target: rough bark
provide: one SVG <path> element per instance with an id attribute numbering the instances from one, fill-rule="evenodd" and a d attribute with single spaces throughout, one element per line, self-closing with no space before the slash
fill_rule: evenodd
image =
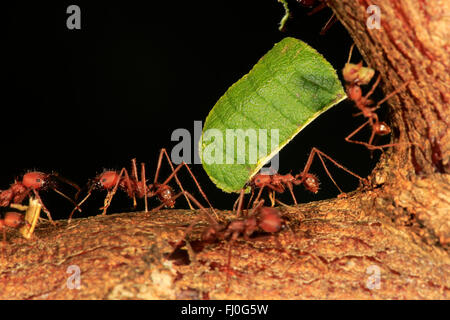
<path id="1" fill-rule="evenodd" d="M 448 107 L 450 100 L 450 19 L 448 15 L 450 5 L 448 1 L 431 0 L 427 1 L 372 1 L 360 0 L 358 1 L 327 1 L 339 19 L 349 32 L 368 65 L 378 71 L 382 77 L 384 90 L 388 94 L 407 81 L 411 81 L 403 91 L 389 100 L 391 125 L 394 131 L 393 138 L 395 142 L 402 143 L 385 154 L 371 177 L 373 185 L 382 185 L 385 192 L 382 196 L 388 201 L 392 201 L 397 209 L 389 214 L 400 223 L 410 224 L 417 223 L 425 228 L 420 232 L 431 241 L 434 236 L 445 246 L 450 240 L 450 223 L 448 216 L 450 209 L 450 129 L 450 111 Z M 365 9 L 372 4 L 379 6 L 381 13 L 381 29 L 369 29 L 366 25 L 368 14 Z"/>
<path id="2" fill-rule="evenodd" d="M 287 220 L 287 228 L 275 236 L 258 236 L 250 241 L 238 240 L 233 246 L 230 270 L 226 267 L 229 242 L 206 244 L 196 241 L 206 221 L 202 222 L 189 237 L 192 250 L 180 249 L 175 260 L 166 259 L 173 249 L 171 245 L 183 236 L 183 230 L 199 214 L 184 210 L 126 214 L 78 219 L 68 226 L 66 221 L 59 221 L 56 227 L 44 223 L 38 226 L 32 239 L 26 240 L 11 232 L 0 269 L 0 298 L 120 299 L 131 298 L 154 299 L 228 299 L 371 298 L 448 299 L 450 284 L 450 259 L 448 252 L 450 237 L 449 209 L 450 189 L 450 141 L 449 120 L 450 82 L 449 21 L 450 3 L 446 1 L 374 1 L 381 9 L 381 29 L 368 30 L 366 25 L 368 1 L 330 0 L 329 4 L 349 32 L 368 64 L 382 75 L 384 93 L 389 93 L 407 80 L 411 80 L 406 89 L 389 101 L 393 140 L 400 144 L 384 153 L 380 162 L 369 178 L 371 185 L 357 190 L 346 198 L 334 199 L 281 209 Z M 67 270 L 69 265 L 77 265 L 81 272 L 81 290 L 67 288 Z M 372 287 L 368 283 L 379 270 L 380 288 Z M 224 221 L 232 217 L 226 212 L 218 212 Z M 227 281 L 226 274 L 230 271 L 229 292 L 226 292 Z"/>
<path id="3" fill-rule="evenodd" d="M 171 259 L 166 258 L 173 250 L 172 244 L 183 237 L 185 227 L 199 214 L 186 210 L 166 210 L 154 213 L 115 214 L 74 220 L 69 226 L 66 221 L 58 221 L 56 228 L 47 223 L 39 225 L 32 240 L 26 240 L 15 234 L 11 234 L 6 252 L 7 261 L 3 262 L 0 274 L 0 299 L 317 299 L 406 299 L 448 299 L 450 291 L 450 259 L 445 251 L 435 246 L 425 244 L 409 227 L 400 227 L 391 222 L 383 212 L 373 211 L 374 191 L 355 193 L 346 198 L 310 203 L 297 208 L 291 207 L 281 208 L 289 226 L 276 236 L 259 235 L 250 241 L 239 240 L 232 247 L 229 288 L 227 293 L 227 260 L 229 241 L 207 244 L 196 241 L 206 224 L 205 218 L 190 236 L 191 252 L 185 247 Z M 80 267 L 81 289 L 68 289 L 67 282 L 71 274 L 66 271 L 73 265 Z M 379 288 L 369 284 L 378 271 L 380 276 Z M 230 212 L 218 212 L 223 217 L 230 218 Z"/>

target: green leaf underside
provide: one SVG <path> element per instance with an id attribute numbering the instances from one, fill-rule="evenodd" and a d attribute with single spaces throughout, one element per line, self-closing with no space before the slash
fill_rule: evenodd
<path id="1" fill-rule="evenodd" d="M 202 161 L 205 170 L 213 182 L 221 189 L 226 192 L 239 192 L 250 179 L 254 175 L 299 132 L 322 113 L 346 98 L 344 90 L 333 67 L 314 49 L 298 39 L 290 38 L 285 38 L 274 46 L 268 53 L 261 58 L 251 71 L 230 87 L 227 91 L 219 100 L 209 114 L 204 125 L 202 139 L 199 147 L 201 156 L 206 148 L 212 148 L 211 144 L 220 142 L 214 139 L 204 139 L 205 132 L 210 129 L 218 129 L 223 135 L 223 163 L 208 163 Z M 267 130 L 267 155 L 257 157 L 256 163 L 249 163 L 249 139 L 245 138 L 245 163 L 241 164 L 237 163 L 236 140 L 234 148 L 234 164 L 226 164 L 227 146 L 226 129 L 252 129 L 257 131 L 262 128 Z M 279 142 L 271 151 L 271 129 L 279 129 Z M 228 152 L 229 158 L 233 155 Z"/>

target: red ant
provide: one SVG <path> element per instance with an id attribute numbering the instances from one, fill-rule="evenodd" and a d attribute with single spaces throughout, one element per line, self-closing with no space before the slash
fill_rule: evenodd
<path id="1" fill-rule="evenodd" d="M 25 222 L 23 214 L 21 214 L 17 212 L 6 212 L 4 215 L 3 219 L 0 219 L 0 229 L 2 230 L 3 236 L 3 241 L 2 256 L 4 259 L 4 252 L 6 245 L 6 229 L 9 228 L 14 228 L 16 229 L 22 226 Z"/>
<path id="2" fill-rule="evenodd" d="M 211 242 L 225 240 L 229 239 L 230 241 L 227 264 L 227 286 L 226 291 L 228 291 L 229 283 L 232 243 L 233 244 L 241 234 L 246 241 L 250 240 L 250 236 L 259 230 L 268 233 L 276 233 L 281 230 L 285 223 L 284 219 L 281 216 L 279 209 L 264 206 L 264 200 L 259 201 L 244 218 L 240 218 L 233 220 L 226 225 L 221 224 L 212 216 L 208 212 L 192 195 L 187 192 L 180 192 L 175 198 L 183 194 L 191 199 L 198 208 L 202 211 L 209 222 L 209 227 L 203 233 L 201 237 L 202 241 Z M 182 246 L 187 236 L 202 217 L 200 216 L 193 222 L 187 228 L 182 239 L 176 244 L 174 249 L 169 258 Z"/>
<path id="3" fill-rule="evenodd" d="M 157 166 L 153 183 L 147 186 L 147 181 L 145 171 L 145 164 L 141 162 L 141 176 L 139 180 L 137 169 L 136 159 L 132 159 L 132 175 L 130 176 L 126 168 L 122 168 L 120 172 L 114 171 L 106 171 L 98 175 L 91 183 L 88 193 L 82 201 L 78 203 L 78 206 L 82 205 L 90 196 L 93 190 L 97 188 L 107 190 L 107 195 L 104 201 L 104 205 L 101 209 L 104 216 L 118 188 L 126 192 L 129 197 L 133 199 L 133 206 L 136 207 L 136 198 L 144 198 L 145 204 L 145 212 L 148 212 L 148 206 L 147 199 L 153 197 L 157 197 L 163 204 L 153 210 L 158 210 L 163 206 L 173 208 L 175 204 L 173 189 L 168 184 L 174 177 L 182 192 L 185 192 L 176 174 L 183 166 L 187 169 L 201 193 L 212 209 L 212 206 L 188 165 L 182 161 L 175 169 L 167 153 L 166 149 L 162 148 L 160 152 Z M 163 156 L 165 156 L 171 168 L 172 172 L 170 176 L 162 183 L 158 183 L 159 174 L 162 162 Z M 194 209 L 191 204 L 188 197 L 185 197 L 191 209 Z M 73 214 L 76 208 L 71 213 L 69 217 L 69 223 Z"/>
<path id="4" fill-rule="evenodd" d="M 354 114 L 354 116 L 363 115 L 368 120 L 345 138 L 347 142 L 359 144 L 366 146 L 369 150 L 373 150 L 377 149 L 382 150 L 383 148 L 398 145 L 393 143 L 377 146 L 372 144 L 375 135 L 382 136 L 390 134 L 392 129 L 384 122 L 380 121 L 375 111 L 386 101 L 405 87 L 410 82 L 408 81 L 387 96 L 372 107 L 375 102 L 369 99 L 379 83 L 382 76 L 378 75 L 377 79 L 368 93 L 364 97 L 362 94 L 361 85 L 367 85 L 371 80 L 375 72 L 374 70 L 368 67 L 363 67 L 361 62 L 357 64 L 350 63 L 350 62 L 354 45 L 353 43 L 350 50 L 348 60 L 342 71 L 344 79 L 346 82 L 346 91 L 348 96 L 355 104 L 360 111 L 359 113 Z M 367 125 L 370 125 L 372 129 L 372 133 L 368 142 L 364 142 L 352 140 L 350 139 Z"/>
<path id="5" fill-rule="evenodd" d="M 35 171 L 24 174 L 21 181 L 16 181 L 11 185 L 9 189 L 0 192 L 0 207 L 6 207 L 12 204 L 21 204 L 32 192 L 38 200 L 43 209 L 46 213 L 51 223 L 54 224 L 54 222 L 49 211 L 45 206 L 39 194 L 39 190 L 45 190 L 49 188 L 70 201 L 73 204 L 77 205 L 72 199 L 57 189 L 54 182 L 55 178 L 70 185 L 79 191 L 80 189 L 76 184 L 62 177 L 55 173 L 49 174 Z M 76 209 L 81 210 L 76 205 Z"/>
<path id="6" fill-rule="evenodd" d="M 308 14 L 308 15 L 312 15 L 326 8 L 327 6 L 326 0 L 297 0 L 298 3 L 304 7 L 313 8 Z M 337 20 L 336 15 L 333 13 L 332 15 L 321 30 L 319 35 L 324 35 L 331 27 Z"/>
<path id="7" fill-rule="evenodd" d="M 260 173 L 254 176 L 247 185 L 251 187 L 251 197 L 249 203 L 250 206 L 254 193 L 254 189 L 260 189 L 254 203 L 257 203 L 261 195 L 264 188 L 266 187 L 272 191 L 272 207 L 274 204 L 274 197 L 273 193 L 284 193 L 286 187 L 288 188 L 295 204 L 297 204 L 296 198 L 293 192 L 293 186 L 302 184 L 309 192 L 316 193 L 319 191 L 320 183 L 319 179 L 313 174 L 309 173 L 310 168 L 315 156 L 318 156 L 327 174 L 342 195 L 344 193 L 333 178 L 327 167 L 323 158 L 324 157 L 330 161 L 339 168 L 347 172 L 362 181 L 365 181 L 365 179 L 354 173 L 340 164 L 329 156 L 318 149 L 314 147 L 310 153 L 306 164 L 302 172 L 294 176 L 291 174 L 282 175 L 277 173 L 272 175 Z M 241 190 L 240 196 L 235 203 L 234 208 L 238 205 L 237 213 L 240 214 L 246 187 Z"/>

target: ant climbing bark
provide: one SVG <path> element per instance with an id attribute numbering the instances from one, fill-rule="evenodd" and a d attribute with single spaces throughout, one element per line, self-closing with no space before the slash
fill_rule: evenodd
<path id="1" fill-rule="evenodd" d="M 75 209 L 81 211 L 81 210 L 73 200 L 56 188 L 56 180 L 63 182 L 75 188 L 79 192 L 80 188 L 73 182 L 60 176 L 56 173 L 48 174 L 34 171 L 24 174 L 20 181 L 16 181 L 11 185 L 9 189 L 0 192 L 0 207 L 6 207 L 12 204 L 20 204 L 28 197 L 33 194 L 39 202 L 43 210 L 47 214 L 49 221 L 53 224 L 55 224 L 49 211 L 44 204 L 40 196 L 39 191 L 51 189 L 69 201 L 76 206 Z"/>
<path id="2" fill-rule="evenodd" d="M 318 193 L 320 186 L 320 181 L 315 175 L 309 172 L 310 168 L 315 156 L 317 155 L 322 164 L 326 173 L 337 188 L 341 194 L 345 194 L 334 180 L 325 163 L 324 158 L 332 162 L 336 166 L 357 178 L 361 181 L 365 182 L 365 179 L 354 173 L 317 148 L 313 147 L 310 153 L 306 164 L 302 172 L 294 176 L 290 174 L 281 175 L 276 173 L 272 175 L 257 173 L 242 190 L 239 197 L 235 203 L 233 210 L 235 210 L 237 205 L 237 214 L 240 215 L 242 211 L 243 199 L 247 187 L 251 187 L 251 196 L 247 206 L 250 206 L 256 189 L 260 189 L 253 203 L 254 204 L 258 202 L 265 187 L 273 192 L 270 197 L 273 207 L 275 202 L 275 197 L 274 193 L 284 193 L 287 187 L 290 193 L 295 205 L 297 205 L 297 200 L 293 191 L 293 186 L 300 185 L 302 184 L 307 190 L 313 193 Z"/>
<path id="3" fill-rule="evenodd" d="M 361 85 L 367 85 L 371 80 L 375 72 L 374 70 L 368 67 L 363 67 L 361 62 L 354 64 L 350 63 L 354 44 L 353 44 L 350 49 L 348 60 L 342 71 L 344 79 L 346 82 L 346 91 L 349 98 L 355 103 L 355 106 L 361 111 L 353 115 L 356 116 L 362 115 L 368 120 L 348 135 L 345 139 L 348 142 L 362 145 L 366 147 L 370 150 L 381 150 L 384 148 L 398 145 L 398 143 L 391 143 L 377 146 L 372 144 L 375 136 L 384 136 L 391 133 L 390 127 L 384 122 L 379 120 L 377 113 L 375 111 L 386 101 L 394 95 L 405 88 L 409 81 L 408 81 L 389 94 L 374 106 L 373 107 L 374 101 L 369 99 L 380 82 L 381 76 L 379 75 L 369 92 L 364 97 L 362 94 Z M 368 142 L 357 141 L 350 139 L 368 125 L 370 125 L 372 131 Z"/>
<path id="4" fill-rule="evenodd" d="M 193 179 L 199 191 L 212 209 L 212 207 L 206 195 L 188 165 L 183 162 L 175 168 L 168 155 L 166 149 L 162 148 L 160 152 L 153 183 L 148 185 L 145 170 L 145 164 L 141 162 L 141 172 L 139 180 L 137 169 L 136 160 L 132 158 L 131 177 L 126 168 L 122 168 L 120 172 L 114 171 L 105 171 L 92 180 L 87 195 L 78 204 L 79 207 L 87 200 L 95 189 L 103 189 L 108 191 L 104 201 L 104 206 L 99 209 L 103 210 L 102 215 L 106 215 L 108 209 L 114 196 L 119 188 L 127 193 L 129 197 L 133 199 L 133 206 L 136 207 L 136 198 L 144 198 L 145 204 L 145 212 L 148 212 L 148 198 L 156 197 L 160 200 L 162 204 L 153 210 L 157 210 L 164 206 L 165 207 L 173 208 L 175 204 L 174 191 L 168 184 L 174 177 L 182 192 L 185 191 L 180 181 L 177 176 L 177 172 L 184 166 Z M 162 161 L 164 155 L 172 171 L 169 177 L 162 183 L 158 182 Z M 70 222 L 76 208 L 70 213 L 68 221 Z M 190 208 L 194 209 L 191 204 L 188 197 L 185 196 Z"/>
<path id="5" fill-rule="evenodd" d="M 228 292 L 230 276 L 231 253 L 233 243 L 241 236 L 246 240 L 250 240 L 250 236 L 259 230 L 268 233 L 276 233 L 281 230 L 285 223 L 278 208 L 264 206 L 264 200 L 260 200 L 250 211 L 244 218 L 240 217 L 231 221 L 227 224 L 221 224 L 188 192 L 184 191 L 179 193 L 175 198 L 183 194 L 191 199 L 194 204 L 201 210 L 208 221 L 209 225 L 202 234 L 201 239 L 206 242 L 212 242 L 226 240 L 230 240 L 227 261 L 227 280 L 226 291 Z M 180 249 L 187 237 L 192 231 L 194 226 L 202 219 L 201 215 L 186 228 L 182 239 L 175 244 L 174 249 L 168 257 L 172 257 L 178 248 Z"/>

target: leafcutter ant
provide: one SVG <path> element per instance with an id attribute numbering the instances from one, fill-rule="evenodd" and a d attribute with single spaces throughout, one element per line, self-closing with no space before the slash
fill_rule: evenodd
<path id="1" fill-rule="evenodd" d="M 314 147 L 311 151 L 303 171 L 296 175 L 288 174 L 283 175 L 276 173 L 271 175 L 260 173 L 256 174 L 242 190 L 239 197 L 235 203 L 234 208 L 235 209 L 237 205 L 237 213 L 239 216 L 242 210 L 243 200 L 246 188 L 251 187 L 251 196 L 248 205 L 249 207 L 252 202 L 255 189 L 260 189 L 253 203 L 257 203 L 259 200 L 264 188 L 266 188 L 272 191 L 270 199 L 273 207 L 275 202 L 275 197 L 274 193 L 284 193 L 288 188 L 295 205 L 297 201 L 293 191 L 293 186 L 300 185 L 302 184 L 307 190 L 313 193 L 317 193 L 319 191 L 320 183 L 319 179 L 313 174 L 309 172 L 310 168 L 315 156 L 317 155 L 329 177 L 341 194 L 345 194 L 334 180 L 325 163 L 324 158 L 328 159 L 330 161 L 336 166 L 357 178 L 361 181 L 365 182 L 365 179 L 354 173 L 340 164 L 332 158 L 318 149 Z"/>
<path id="2" fill-rule="evenodd" d="M 201 210 L 208 221 L 210 225 L 203 232 L 201 237 L 202 241 L 209 242 L 228 240 L 230 241 L 227 262 L 227 283 L 226 290 L 228 292 L 229 284 L 231 257 L 231 251 L 233 243 L 241 236 L 246 240 L 250 240 L 250 236 L 257 231 L 268 233 L 276 233 L 280 231 L 284 225 L 284 220 L 281 215 L 279 209 L 271 207 L 264 206 L 264 200 L 260 200 L 252 209 L 247 212 L 246 216 L 235 219 L 226 224 L 219 223 L 192 195 L 187 192 L 180 192 L 175 198 L 183 194 L 191 199 L 194 204 Z M 198 216 L 185 230 L 183 238 L 177 242 L 173 251 L 169 256 L 169 260 L 173 256 L 177 249 L 181 247 L 186 239 L 187 235 L 191 233 L 194 226 L 201 220 L 202 216 Z"/>
<path id="3" fill-rule="evenodd" d="M 74 201 L 69 197 L 57 189 L 56 188 L 56 180 L 61 181 L 73 187 L 78 191 L 81 189 L 74 183 L 62 177 L 55 173 L 49 174 L 36 171 L 25 173 L 20 181 L 16 180 L 8 189 L 0 192 L 0 207 L 6 207 L 12 204 L 20 204 L 28 197 L 33 194 L 39 202 L 43 210 L 47 215 L 51 223 L 54 224 L 54 222 L 49 211 L 44 204 L 40 196 L 39 191 L 51 189 L 68 200 L 75 205 L 77 209 L 81 211 Z"/>
<path id="4" fill-rule="evenodd" d="M 122 168 L 120 172 L 116 171 L 104 171 L 91 181 L 88 193 L 78 204 L 79 207 L 89 198 L 93 190 L 98 189 L 103 189 L 108 191 L 104 201 L 104 206 L 99 209 L 103 210 L 102 214 L 105 215 L 115 194 L 119 188 L 127 193 L 128 196 L 133 199 L 133 206 L 136 207 L 136 198 L 144 198 L 145 204 L 145 212 L 148 212 L 148 198 L 156 197 L 160 200 L 162 204 L 154 210 L 164 207 L 173 208 L 175 204 L 174 195 L 174 190 L 168 184 L 174 177 L 182 192 L 185 191 L 180 181 L 177 176 L 177 172 L 183 167 L 186 168 L 196 184 L 198 189 L 212 209 L 212 206 L 194 175 L 188 165 L 182 161 L 175 169 L 167 153 L 166 149 L 162 148 L 160 152 L 153 183 L 148 185 L 145 170 L 145 164 L 141 162 L 141 171 L 139 180 L 136 159 L 132 159 L 131 177 L 126 168 Z M 159 183 L 158 180 L 162 162 L 164 155 L 172 171 L 170 175 L 163 183 Z M 190 208 L 194 209 L 191 204 L 188 197 L 185 196 Z M 69 222 L 70 222 L 76 207 L 69 216 Z"/>
<path id="5" fill-rule="evenodd" d="M 389 94 L 374 106 L 373 107 L 374 101 L 370 100 L 369 98 L 373 93 L 380 81 L 380 74 L 368 93 L 364 97 L 362 94 L 361 85 L 367 85 L 371 80 L 375 72 L 374 70 L 368 67 L 363 67 L 361 61 L 357 64 L 350 63 L 350 62 L 354 45 L 353 43 L 350 50 L 348 60 L 342 71 L 344 79 L 346 82 L 346 91 L 348 96 L 355 104 L 360 111 L 353 116 L 363 115 L 368 120 L 355 130 L 348 135 L 345 139 L 348 142 L 362 145 L 366 147 L 370 150 L 380 149 L 381 150 L 386 147 L 391 147 L 398 144 L 393 143 L 376 146 L 372 144 L 375 136 L 384 136 L 391 133 L 390 127 L 384 122 L 379 120 L 376 110 L 380 108 L 383 103 L 403 89 L 409 82 L 408 81 L 394 91 Z M 357 141 L 350 139 L 368 125 L 370 125 L 372 131 L 368 142 Z"/>

